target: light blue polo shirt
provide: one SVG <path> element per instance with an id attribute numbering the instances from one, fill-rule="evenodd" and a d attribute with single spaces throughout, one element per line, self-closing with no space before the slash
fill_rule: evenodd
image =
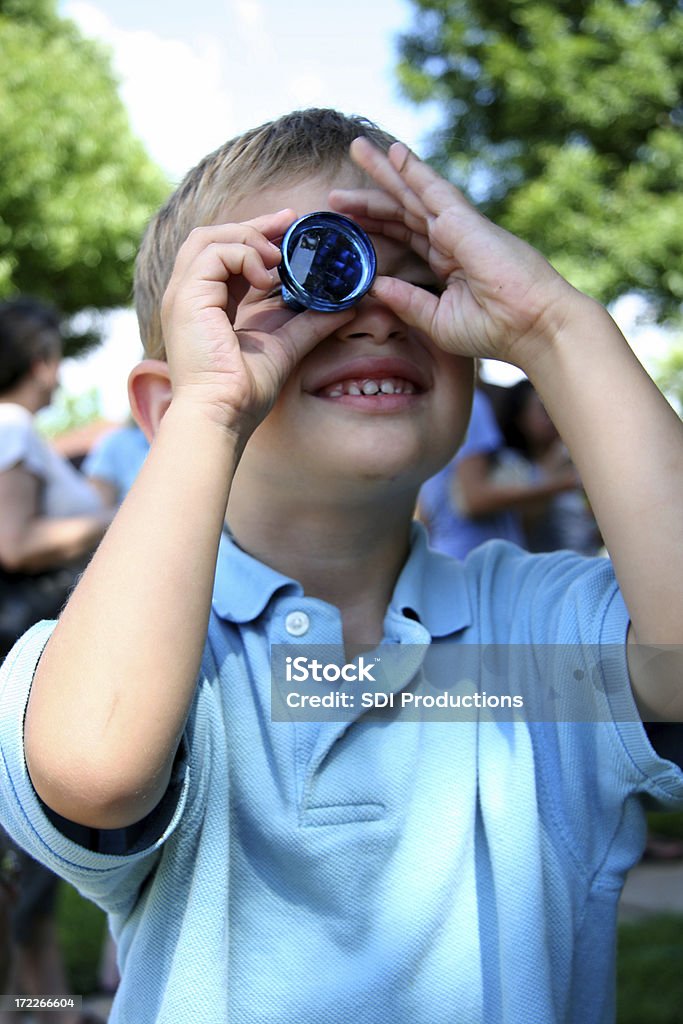
<path id="1" fill-rule="evenodd" d="M 503 541 L 482 546 L 463 565 L 429 550 L 420 527 L 385 618 L 386 643 L 408 645 L 391 686 L 398 695 L 407 689 L 424 653 L 441 645 L 454 667 L 468 644 L 511 657 L 530 644 L 561 645 L 584 662 L 604 720 L 566 723 L 485 716 L 473 721 L 403 720 L 399 711 L 371 717 L 360 710 L 347 721 L 271 722 L 271 644 L 341 643 L 339 612 L 223 539 L 206 652 L 170 793 L 123 854 L 95 853 L 63 835 L 46 816 L 28 780 L 22 749 L 22 722 L 33 670 L 51 627 L 41 623 L 16 646 L 4 669 L 0 694 L 1 820 L 16 839 L 110 913 L 123 975 L 110 1020 L 115 1024 L 520 1024 L 605 1024 L 613 1019 L 616 908 L 625 873 L 638 859 L 644 843 L 643 797 L 670 807 L 683 805 L 683 773 L 655 755 L 634 715 L 623 650 L 628 617 L 607 559 L 585 560 L 566 552 L 534 557 Z M 534 673 L 534 658 L 511 684 L 528 696 L 559 683 Z M 605 670 L 595 671 L 595 649 L 606 651 Z"/>

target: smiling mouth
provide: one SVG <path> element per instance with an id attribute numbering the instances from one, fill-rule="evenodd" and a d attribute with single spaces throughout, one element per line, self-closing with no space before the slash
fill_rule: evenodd
<path id="1" fill-rule="evenodd" d="M 412 395 L 420 393 L 422 389 L 413 382 L 402 377 L 380 377 L 376 378 L 363 377 L 334 382 L 320 389 L 317 393 L 320 397 L 335 399 L 347 396 L 356 396 L 370 397 L 388 395 Z"/>

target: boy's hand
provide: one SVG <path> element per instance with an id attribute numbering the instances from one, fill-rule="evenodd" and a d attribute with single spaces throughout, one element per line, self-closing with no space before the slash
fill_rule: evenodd
<path id="1" fill-rule="evenodd" d="M 174 399 L 199 405 L 223 425 L 250 433 L 270 410 L 282 386 L 300 359 L 328 334 L 350 318 L 352 314 L 293 313 L 274 301 L 270 307 L 263 299 L 280 286 L 276 269 L 282 255 L 274 240 L 280 240 L 296 215 L 290 209 L 242 223 L 203 227 L 193 230 L 180 250 L 162 305 L 161 316 Z M 258 301 L 241 305 L 247 294 Z"/>
<path id="2" fill-rule="evenodd" d="M 539 345 L 547 345 L 571 314 L 569 307 L 586 298 L 572 288 L 535 249 L 482 216 L 459 192 L 401 143 L 394 144 L 387 155 L 362 136 L 352 143 L 351 154 L 356 164 L 378 183 L 379 189 L 336 190 L 330 197 L 334 208 L 353 217 L 369 231 L 405 242 L 428 263 L 445 288 L 439 297 L 399 279 L 378 277 L 372 291 L 404 321 L 426 332 L 440 347 L 454 354 L 499 359 L 524 367 L 532 360 Z"/>

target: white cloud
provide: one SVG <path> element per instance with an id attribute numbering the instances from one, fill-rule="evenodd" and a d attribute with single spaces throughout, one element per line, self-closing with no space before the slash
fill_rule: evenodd
<path id="1" fill-rule="evenodd" d="M 276 0 L 225 0 L 195 5 L 173 0 L 161 5 L 154 0 L 138 0 L 138 29 L 123 29 L 117 23 L 123 16 L 116 0 L 60 0 L 60 15 L 74 19 L 83 34 L 109 46 L 122 97 L 134 129 L 151 155 L 176 182 L 198 161 L 231 136 L 295 108 L 318 104 L 369 115 L 414 146 L 430 126 L 430 111 L 412 109 L 393 98 L 389 72 L 389 36 L 405 19 L 404 0 L 389 0 L 373 5 L 364 0 L 349 0 L 340 20 L 336 9 L 316 0 L 297 0 L 291 7 Z M 136 321 L 131 311 L 118 311 L 106 317 L 104 344 L 84 360 L 64 362 L 63 380 L 68 393 L 79 394 L 97 382 L 107 418 L 124 419 L 127 409 L 126 378 L 140 351 Z M 357 35 L 358 11 L 365 17 L 363 36 Z"/>
<path id="2" fill-rule="evenodd" d="M 245 67 L 252 66 L 255 60 L 270 60 L 276 55 L 275 41 L 268 27 L 268 21 L 264 7 L 260 0 L 228 0 L 227 7 L 229 17 L 234 20 L 234 27 L 238 30 L 241 55 L 241 62 Z"/>
<path id="3" fill-rule="evenodd" d="M 169 39 L 147 30 L 128 31 L 116 27 L 102 11 L 82 0 L 75 0 L 64 7 L 64 14 L 76 21 L 84 35 L 97 38 L 111 48 L 115 72 L 121 81 L 120 94 L 130 114 L 133 129 L 144 141 L 151 156 L 176 180 L 208 152 L 217 147 L 236 130 L 233 105 L 224 83 L 222 58 L 219 46 L 211 38 L 194 37 L 191 44 L 175 39 Z"/>
<path id="4" fill-rule="evenodd" d="M 321 76 L 314 71 L 307 71 L 303 70 L 291 78 L 287 84 L 290 102 L 289 106 L 300 107 L 323 105 L 328 91 Z"/>
<path id="5" fill-rule="evenodd" d="M 65 392 L 70 395 L 86 394 L 95 384 L 98 388 L 103 418 L 117 422 L 123 422 L 129 414 L 127 383 L 129 372 L 142 356 L 142 345 L 134 312 L 127 309 L 118 309 L 107 314 L 103 321 L 104 343 L 85 356 L 75 359 L 65 359 L 60 370 L 60 382 Z"/>

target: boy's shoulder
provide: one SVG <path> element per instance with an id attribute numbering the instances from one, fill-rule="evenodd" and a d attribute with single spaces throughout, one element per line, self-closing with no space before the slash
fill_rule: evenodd
<path id="1" fill-rule="evenodd" d="M 609 558 L 583 556 L 571 551 L 556 551 L 545 554 L 532 554 L 507 541 L 488 541 L 470 553 L 463 563 L 470 593 L 475 595 L 481 633 L 496 636 L 496 642 L 521 643 L 580 643 L 625 642 L 629 619 Z"/>
<path id="2" fill-rule="evenodd" d="M 421 523 L 413 522 L 410 550 L 395 586 L 388 611 L 395 626 L 406 617 L 422 625 L 430 638 L 436 640 L 452 637 L 467 643 L 543 643 L 602 642 L 605 622 L 609 622 L 609 637 L 625 636 L 626 611 L 621 602 L 611 562 L 605 558 L 588 558 L 566 550 L 540 555 L 527 552 L 509 541 L 495 540 L 484 543 L 461 561 L 430 548 L 426 531 Z M 240 626 L 257 620 L 269 605 L 275 606 L 281 600 L 298 608 L 309 601 L 300 584 L 245 553 L 226 533 L 220 544 L 213 598 L 213 610 L 218 620 Z M 411 642 L 406 634 L 400 642 Z"/>
<path id="3" fill-rule="evenodd" d="M 587 557 L 565 550 L 535 555 L 506 540 L 490 540 L 475 549 L 461 562 L 431 550 L 424 563 L 425 586 L 434 590 L 435 600 L 448 602 L 463 593 L 467 595 L 472 642 L 491 643 L 531 643 L 624 642 L 628 623 L 628 615 L 620 594 L 611 562 L 607 558 Z"/>

